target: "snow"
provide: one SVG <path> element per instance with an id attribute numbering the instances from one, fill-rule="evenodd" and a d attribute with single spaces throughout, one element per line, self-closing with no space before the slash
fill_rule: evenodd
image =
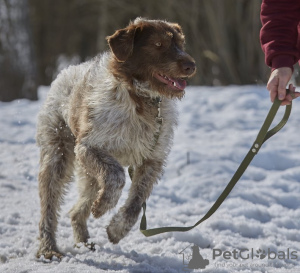
<path id="1" fill-rule="evenodd" d="M 168 233 L 146 238 L 140 233 L 136 224 L 130 234 L 117 245 L 113 245 L 108 241 L 105 228 L 112 216 L 125 200 L 130 182 L 128 177 L 121 199 L 116 208 L 100 219 L 89 218 L 88 223 L 91 239 L 97 245 L 94 253 L 83 247 L 74 249 L 72 233 L 68 212 L 75 202 L 77 195 L 76 184 L 72 183 L 62 208 L 57 234 L 58 246 L 66 255 L 61 262 L 35 258 L 38 245 L 39 201 L 37 177 L 38 171 L 39 151 L 35 144 L 35 127 L 37 114 L 49 87 L 40 87 L 40 100 L 36 102 L 21 100 L 8 103 L 0 103 L 0 230 L 0 272 L 18 273 L 33 272 L 65 272 L 166 273 L 184 272 L 183 257 L 180 252 L 185 249 L 185 265 L 191 257 L 191 246 L 195 244 L 199 246 L 201 255 L 210 262 L 205 269 L 188 270 L 192 272 L 211 272 L 215 273 L 236 272 L 300 272 L 300 146 L 299 135 L 300 113 L 299 101 L 295 100 L 291 116 L 285 128 L 265 143 L 235 188 L 216 213 L 208 220 L 196 228 L 186 233 Z M 178 103 L 180 123 L 175 133 L 174 145 L 163 178 L 156 186 L 147 204 L 148 227 L 193 225 L 205 214 L 229 181 L 251 146 L 271 105 L 264 86 L 230 86 L 228 87 L 189 87 L 183 100 Z M 217 249 L 229 253 L 246 249 L 259 253 L 264 250 L 268 256 L 262 259 L 256 257 L 247 259 L 220 256 L 213 258 L 213 252 Z M 284 107 L 280 108 L 276 122 L 282 117 Z M 296 259 L 287 256 L 288 251 L 298 255 Z"/>

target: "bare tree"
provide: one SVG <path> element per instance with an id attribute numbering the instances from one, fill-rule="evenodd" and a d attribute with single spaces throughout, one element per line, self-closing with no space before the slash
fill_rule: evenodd
<path id="1" fill-rule="evenodd" d="M 28 4 L 27 0 L 17 1 L 19 0 L 0 0 L 0 100 L 5 101 L 10 101 L 19 98 L 37 99 L 36 68 L 30 29 L 29 20 Z"/>

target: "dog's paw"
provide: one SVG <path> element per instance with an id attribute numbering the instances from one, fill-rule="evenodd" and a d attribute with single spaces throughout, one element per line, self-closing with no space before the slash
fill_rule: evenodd
<path id="1" fill-rule="evenodd" d="M 110 223 L 106 229 L 109 240 L 111 243 L 116 244 L 128 234 L 131 229 L 133 225 L 129 219 L 124 218 L 122 214 L 122 213 L 119 212 L 113 217 Z"/>
<path id="2" fill-rule="evenodd" d="M 107 232 L 108 238 L 110 242 L 114 244 L 118 244 L 119 242 L 124 236 L 120 236 L 120 234 L 117 234 L 115 228 L 111 225 L 109 225 L 106 230 Z"/>
<path id="3" fill-rule="evenodd" d="M 85 247 L 89 249 L 90 251 L 94 252 L 96 250 L 95 245 L 95 243 L 91 242 L 89 243 L 85 243 Z"/>
<path id="4" fill-rule="evenodd" d="M 74 248 L 78 248 L 78 249 L 82 247 L 84 247 L 88 249 L 93 252 L 96 250 L 95 246 L 96 244 L 92 242 L 85 242 L 87 243 L 79 242 L 81 243 L 76 243 L 74 246 Z"/>
<path id="5" fill-rule="evenodd" d="M 38 251 L 36 255 L 37 259 L 38 258 L 44 257 L 45 259 L 52 260 L 56 257 L 59 261 L 60 260 L 65 256 L 63 254 L 58 251 L 48 250 L 50 251 Z"/>

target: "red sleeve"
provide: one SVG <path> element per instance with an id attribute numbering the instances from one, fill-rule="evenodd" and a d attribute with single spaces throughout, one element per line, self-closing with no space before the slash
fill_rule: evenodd
<path id="1" fill-rule="evenodd" d="M 281 67 L 289 67 L 293 68 L 293 65 L 299 60 L 298 35 L 298 26 L 300 19 L 300 0 L 263 0 L 261 7 L 261 18 L 262 26 L 260 34 L 260 40 L 262 48 L 265 54 L 265 61 L 267 65 L 275 69 Z"/>

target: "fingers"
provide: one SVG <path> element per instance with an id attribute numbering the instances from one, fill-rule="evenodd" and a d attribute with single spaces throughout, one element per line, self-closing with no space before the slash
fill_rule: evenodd
<path id="1" fill-rule="evenodd" d="M 297 87 L 293 86 L 293 84 L 289 84 L 289 88 L 287 88 L 291 91 L 289 92 L 288 93 L 285 99 L 285 103 L 284 105 L 290 104 L 292 100 L 299 97 L 300 96 L 300 92 L 295 92 L 296 88 Z"/>
<path id="2" fill-rule="evenodd" d="M 271 74 L 269 80 L 267 84 L 267 89 L 269 90 L 270 94 L 271 101 L 274 102 L 275 98 L 278 96 L 278 98 L 284 102 L 286 100 L 287 103 L 291 101 L 286 99 L 287 94 L 286 93 L 286 87 L 292 75 L 292 69 L 288 67 L 283 67 L 281 68 L 275 69 Z"/>
<path id="3" fill-rule="evenodd" d="M 267 89 L 269 90 L 270 94 L 270 98 L 273 103 L 278 93 L 278 86 L 279 80 L 277 76 L 273 75 L 273 74 L 275 70 L 274 70 L 271 75 L 267 85 Z"/>
<path id="4" fill-rule="evenodd" d="M 278 74 L 279 81 L 278 90 L 278 99 L 280 100 L 284 100 L 286 97 L 286 88 L 288 81 L 289 83 L 290 78 L 289 76 L 284 74 L 282 75 Z"/>
<path id="5" fill-rule="evenodd" d="M 300 92 L 296 92 L 296 87 L 292 85 L 294 84 L 289 84 L 289 88 L 288 86 L 289 93 L 288 91 L 284 100 L 283 99 L 281 104 L 282 106 L 286 105 L 290 105 L 293 99 L 295 99 L 299 97 L 300 97 Z"/>
<path id="6" fill-rule="evenodd" d="M 286 96 L 286 88 L 285 86 L 287 85 L 284 86 L 282 82 L 280 82 L 278 88 L 278 99 L 280 100 L 284 100 Z"/>
<path id="7" fill-rule="evenodd" d="M 288 89 L 293 92 L 295 92 L 296 88 L 291 82 L 289 85 L 289 88 Z"/>

